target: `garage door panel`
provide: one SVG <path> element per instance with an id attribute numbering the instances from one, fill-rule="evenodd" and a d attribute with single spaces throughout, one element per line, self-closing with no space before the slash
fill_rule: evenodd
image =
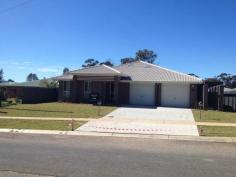
<path id="1" fill-rule="evenodd" d="M 134 83 L 130 84 L 130 104 L 137 105 L 142 105 L 153 106 L 155 101 L 155 93 L 154 84 L 141 84 Z"/>
<path id="2" fill-rule="evenodd" d="M 188 84 L 162 84 L 162 89 L 161 104 L 162 106 L 175 107 L 189 107 L 189 101 L 190 89 L 190 85 Z"/>

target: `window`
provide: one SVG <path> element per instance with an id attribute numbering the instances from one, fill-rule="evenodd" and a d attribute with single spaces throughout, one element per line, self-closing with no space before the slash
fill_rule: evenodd
<path id="1" fill-rule="evenodd" d="M 89 96 L 91 92 L 91 81 L 85 81 L 84 84 L 84 96 L 85 98 L 89 98 Z"/>
<path id="2" fill-rule="evenodd" d="M 69 96 L 70 98 L 70 81 L 64 81 L 63 83 L 63 87 L 64 97 L 68 98 Z"/>

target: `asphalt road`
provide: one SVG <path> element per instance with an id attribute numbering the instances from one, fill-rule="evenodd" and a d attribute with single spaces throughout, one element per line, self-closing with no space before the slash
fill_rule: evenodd
<path id="1" fill-rule="evenodd" d="M 84 177 L 236 177 L 236 144 L 196 142 L 168 140 L 138 139 L 132 138 L 104 137 L 96 137 L 41 135 L 32 135 L 8 134 L 2 133 L 0 136 L 0 176 L 18 177 L 23 176 L 29 177 L 33 176 Z"/>

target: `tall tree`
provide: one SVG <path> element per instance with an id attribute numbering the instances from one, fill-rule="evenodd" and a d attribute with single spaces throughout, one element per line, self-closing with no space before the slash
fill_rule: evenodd
<path id="1" fill-rule="evenodd" d="M 154 53 L 154 51 L 146 49 L 142 49 L 144 50 L 139 50 L 136 52 L 136 56 L 135 58 L 136 60 L 140 60 L 150 63 L 154 63 L 157 57 L 157 54 Z"/>
<path id="2" fill-rule="evenodd" d="M 111 67 L 115 65 L 109 60 L 106 61 L 100 63 L 101 66 L 103 64 Z"/>
<path id="3" fill-rule="evenodd" d="M 131 57 L 125 57 L 127 58 L 123 58 L 119 61 L 123 64 L 130 63 L 135 61 L 135 59 Z"/>
<path id="4" fill-rule="evenodd" d="M 63 75 L 69 72 L 69 68 L 65 67 L 63 70 Z"/>
<path id="5" fill-rule="evenodd" d="M 4 81 L 3 80 L 3 73 L 4 75 L 3 69 L 0 69 L 0 82 Z"/>
<path id="6" fill-rule="evenodd" d="M 95 66 L 99 64 L 99 61 L 95 60 L 95 59 L 90 58 L 86 60 L 85 60 L 84 64 L 81 66 L 85 68 Z"/>
<path id="7" fill-rule="evenodd" d="M 33 73 L 31 73 L 27 76 L 26 81 L 30 81 L 39 80 L 37 75 Z"/>

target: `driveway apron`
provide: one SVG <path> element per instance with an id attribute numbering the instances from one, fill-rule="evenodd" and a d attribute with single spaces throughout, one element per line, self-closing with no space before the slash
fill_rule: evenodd
<path id="1" fill-rule="evenodd" d="M 90 132 L 105 132 L 114 133 L 137 134 L 146 134 L 153 135 L 151 134 L 176 135 L 199 136 L 198 131 L 191 109 L 177 108 L 168 108 L 164 107 L 152 108 L 146 108 L 124 107 L 120 107 L 114 111 L 104 117 L 100 119 L 92 120 L 77 129 L 77 131 Z"/>

